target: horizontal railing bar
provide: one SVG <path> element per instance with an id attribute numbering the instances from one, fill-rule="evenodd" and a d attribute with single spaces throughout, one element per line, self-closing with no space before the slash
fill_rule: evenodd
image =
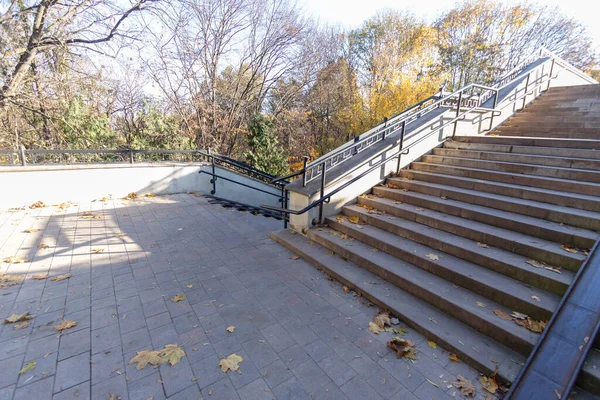
<path id="1" fill-rule="evenodd" d="M 267 191 L 263 189 L 257 188 L 241 182 L 236 181 L 226 177 L 224 177 L 220 175 L 205 171 L 199 171 L 200 174 L 205 174 L 221 179 L 243 186 L 250 188 L 254 190 L 278 197 L 282 197 L 280 193 L 274 193 Z"/>

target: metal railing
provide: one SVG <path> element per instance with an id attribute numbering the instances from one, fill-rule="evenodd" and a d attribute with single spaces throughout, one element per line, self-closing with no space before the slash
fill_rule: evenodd
<path id="1" fill-rule="evenodd" d="M 441 98 L 421 109 L 418 113 L 409 115 L 400 114 L 398 118 L 390 124 L 374 128 L 374 133 L 358 141 L 354 145 L 317 160 L 317 164 L 306 165 L 306 157 L 304 168 L 294 173 L 271 181 L 276 182 L 296 176 L 302 175 L 302 185 L 304 185 L 320 176 L 320 197 L 299 211 L 263 205 L 267 209 L 285 214 L 300 215 L 318 206 L 319 210 L 318 224 L 323 222 L 323 206 L 330 201 L 331 197 L 364 177 L 376 169 L 397 158 L 397 172 L 400 168 L 400 158 L 409 152 L 412 147 L 453 124 L 452 134 L 444 136 L 439 140 L 438 144 L 455 135 L 458 121 L 465 119 L 468 114 L 475 111 L 482 112 L 490 112 L 490 130 L 493 126 L 493 118 L 502 111 L 497 109 L 499 92 L 513 84 L 525 82 L 523 93 L 510 98 L 510 105 L 522 99 L 524 108 L 527 96 L 532 94 L 546 83 L 548 84 L 545 90 L 549 89 L 551 79 L 557 77 L 552 75 L 555 67 L 555 59 L 551 58 L 550 72 L 545 73 L 546 61 L 529 71 L 526 75 L 521 75 L 525 68 L 532 63 L 520 65 L 507 74 L 510 79 L 503 77 L 492 86 L 470 84 Z M 340 163 L 339 158 L 344 159 L 341 155 L 356 149 L 352 155 L 356 155 L 360 150 L 355 148 L 365 143 L 372 145 L 385 139 L 387 132 L 393 133 L 397 131 L 400 133 L 397 141 L 398 151 L 384 159 L 372 164 L 375 158 L 381 157 L 380 154 L 361 163 L 358 168 L 367 165 L 371 165 L 368 169 L 326 194 L 325 189 L 327 170 Z M 404 147 L 404 138 L 407 124 L 417 115 L 421 116 L 441 106 L 456 108 L 455 116 L 451 120 L 432 130 L 423 134 L 408 146 Z M 481 107 L 483 104 L 493 97 L 492 108 Z M 537 59 L 543 57 L 545 53 L 536 51 L 539 55 Z"/>

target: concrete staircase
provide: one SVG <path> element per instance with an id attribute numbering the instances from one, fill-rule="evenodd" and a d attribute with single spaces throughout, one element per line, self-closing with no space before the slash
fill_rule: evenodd
<path id="1" fill-rule="evenodd" d="M 354 288 L 374 303 L 396 315 L 406 323 L 483 373 L 490 375 L 496 371 L 501 379 L 512 382 L 540 335 L 496 315 L 494 311 L 525 313 L 534 320 L 548 321 L 590 249 L 600 235 L 600 84 L 577 87 L 551 89 L 489 136 L 456 137 L 387 181 L 385 185 L 374 187 L 371 193 L 358 198 L 356 204 L 344 206 L 341 216 L 327 218 L 326 226 L 309 229 L 307 237 L 287 231 L 275 232 L 273 238 L 347 286 Z M 600 351 L 592 350 L 578 380 L 579 387 L 600 396 Z"/>

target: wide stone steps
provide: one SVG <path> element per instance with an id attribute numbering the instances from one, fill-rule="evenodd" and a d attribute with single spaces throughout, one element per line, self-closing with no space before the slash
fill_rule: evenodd
<path id="1" fill-rule="evenodd" d="M 441 164 L 436 164 L 428 162 L 412 162 L 411 168 L 421 171 L 460 176 L 476 179 L 488 180 L 524 186 L 536 187 L 538 188 L 562 191 L 576 194 L 596 196 L 600 196 L 600 185 L 590 182 L 580 182 L 572 180 L 555 178 L 537 175 L 527 175 L 516 172 L 495 171 L 487 168 L 493 168 L 493 163 L 484 166 L 485 168 L 477 168 L 453 165 Z"/>
<path id="2" fill-rule="evenodd" d="M 589 122 L 600 122 L 600 118 L 597 113 L 589 113 L 584 117 L 572 113 L 566 115 L 556 116 L 551 114 L 529 113 L 518 113 L 504 124 L 511 125 L 516 122 L 523 123 L 554 122 L 574 123 Z"/>
<path id="3" fill-rule="evenodd" d="M 526 153 L 518 153 L 513 150 L 512 152 L 471 150 L 447 148 L 435 148 L 432 155 L 452 157 L 477 159 L 491 161 L 497 161 L 513 163 L 527 164 L 559 167 L 564 168 L 585 169 L 600 170 L 600 159 L 595 159 L 573 158 L 569 157 L 551 156 L 534 155 Z"/>
<path id="4" fill-rule="evenodd" d="M 372 198 L 372 204 L 377 204 L 377 209 L 384 211 L 388 214 L 439 229 L 474 241 L 504 249 L 532 259 L 544 262 L 552 266 L 561 266 L 566 269 L 576 272 L 581 264 L 585 256 L 582 252 L 574 253 L 567 252 L 562 248 L 560 243 L 549 241 L 506 229 L 493 226 L 483 223 L 408 204 L 398 204 L 394 200 L 383 198 Z M 393 225 L 393 221 L 387 220 L 383 222 L 378 220 L 378 226 L 384 229 L 389 225 Z M 356 214 L 356 207 L 349 207 L 344 209 L 344 213 Z M 366 219 L 369 224 L 374 223 L 375 214 L 368 214 Z"/>
<path id="5" fill-rule="evenodd" d="M 541 202 L 556 205 L 597 212 L 600 212 L 600 198 L 595 196 L 590 196 L 540 188 L 512 184 L 482 179 L 476 179 L 465 177 L 415 170 L 417 169 L 407 170 L 401 170 L 401 176 L 410 179 L 455 186 L 466 189 L 470 189 L 486 193 L 501 194 L 516 198 Z"/>
<path id="6" fill-rule="evenodd" d="M 381 186 L 373 188 L 373 193 L 380 196 L 393 198 L 401 201 L 404 197 L 406 202 L 410 202 L 412 192 L 417 192 L 437 198 L 441 198 L 463 202 L 524 215 L 544 220 L 551 221 L 576 227 L 593 230 L 600 231 L 600 213 L 587 211 L 568 207 L 560 206 L 498 194 L 482 192 L 477 190 L 463 189 L 459 187 L 439 184 L 418 180 L 411 179 L 393 178 L 388 181 L 402 189 L 409 190 L 410 192 L 401 191 Z"/>
<path id="7" fill-rule="evenodd" d="M 380 214 L 355 205 L 344 208 L 344 213 L 351 216 L 355 216 L 373 226 L 387 231 L 412 241 L 446 253 L 478 265 L 482 265 L 491 270 L 526 283 L 531 286 L 561 295 L 563 294 L 572 280 L 574 275 L 571 271 L 563 270 L 559 273 L 537 267 L 528 262 L 531 258 L 500 248 L 494 243 L 488 244 L 457 235 L 431 226 L 385 214 Z"/>
<path id="8" fill-rule="evenodd" d="M 575 159 L 579 158 L 586 159 L 600 160 L 600 151 L 596 150 L 585 149 L 529 146 L 525 145 L 487 143 L 471 142 L 446 141 L 443 148 L 449 150 L 449 149 L 470 150 L 492 152 L 498 152 L 524 154 L 530 155 L 549 156 Z"/>
<path id="9" fill-rule="evenodd" d="M 397 316 L 410 328 L 414 329 L 447 350 L 454 353 L 461 359 L 487 375 L 492 375 L 496 370 L 500 379 L 510 382 L 515 379 L 525 357 L 488 337 L 416 296 L 382 279 L 375 274 L 350 261 L 345 261 L 322 246 L 314 244 L 308 238 L 285 231 L 272 233 L 271 237 L 343 284 L 356 291 L 375 304 Z"/>
<path id="10" fill-rule="evenodd" d="M 455 285 L 461 286 L 476 294 L 487 298 L 509 309 L 527 314 L 536 319 L 545 320 L 549 319 L 560 300 L 560 296 L 549 293 L 480 266 L 430 247 L 426 246 L 373 226 L 352 224 L 346 219 L 329 218 L 326 223 L 329 227 L 345 234 L 350 238 L 354 238 L 361 242 L 342 239 L 328 231 L 309 230 L 308 237 L 327 247 L 341 256 L 363 266 L 370 261 L 372 249 L 378 249 Z M 425 276 L 421 272 L 403 275 L 412 280 Z M 361 254 L 363 244 L 368 245 L 367 253 Z M 359 262 L 358 256 L 368 259 Z M 541 301 L 534 300 L 531 296 L 537 296 Z M 385 278 L 393 283 L 398 283 Z"/>
<path id="11" fill-rule="evenodd" d="M 529 137 L 525 136 L 521 137 L 494 135 L 489 135 L 487 136 L 455 136 L 452 141 L 474 143 L 499 144 L 503 144 L 527 146 L 532 146 L 549 147 L 569 149 L 579 149 L 600 150 L 600 141 L 598 140 L 545 138 Z"/>
<path id="12" fill-rule="evenodd" d="M 568 132 L 564 130 L 554 129 L 546 129 L 532 130 L 530 129 L 526 130 L 522 128 L 505 128 L 501 130 L 497 130 L 497 133 L 501 134 L 504 136 L 516 136 L 521 137 L 526 135 L 530 137 L 555 138 L 589 139 L 596 140 L 600 139 L 600 129 L 593 132 L 581 132 L 583 129 L 579 129 Z"/>
<path id="13" fill-rule="evenodd" d="M 395 189 L 381 188 L 373 192 L 384 197 L 447 214 L 521 233 L 550 241 L 587 249 L 591 248 L 599 236 L 596 232 L 530 216 L 447 198 L 443 198 L 422 193 Z M 359 203 L 379 208 L 382 197 L 375 198 L 360 198 Z"/>

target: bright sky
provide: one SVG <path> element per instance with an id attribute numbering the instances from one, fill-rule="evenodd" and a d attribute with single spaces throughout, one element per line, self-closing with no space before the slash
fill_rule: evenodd
<path id="1" fill-rule="evenodd" d="M 376 11 L 385 8 L 398 9 L 403 10 L 408 9 L 418 16 L 422 16 L 428 19 L 433 19 L 441 12 L 452 7 L 456 4 L 456 0 L 298 0 L 299 5 L 303 5 L 306 11 L 323 22 L 332 23 L 338 23 L 347 28 L 357 27 L 366 19 L 374 15 Z M 560 7 L 564 13 L 577 19 L 587 26 L 591 36 L 595 39 L 595 45 L 600 47 L 600 25 L 598 21 L 598 5 L 594 6 L 594 2 L 589 0 L 538 0 L 540 4 Z"/>

